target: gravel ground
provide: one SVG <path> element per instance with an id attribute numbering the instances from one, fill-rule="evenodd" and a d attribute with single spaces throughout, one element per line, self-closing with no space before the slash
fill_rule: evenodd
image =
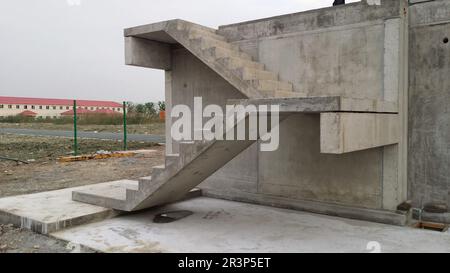
<path id="1" fill-rule="evenodd" d="M 26 230 L 18 228 L 15 228 L 11 225 L 0 225 L 0 253 L 69 253 L 75 250 L 69 243 L 69 245 L 65 242 L 58 240 Z M 91 252 L 88 250 L 83 250 L 83 252 Z"/>

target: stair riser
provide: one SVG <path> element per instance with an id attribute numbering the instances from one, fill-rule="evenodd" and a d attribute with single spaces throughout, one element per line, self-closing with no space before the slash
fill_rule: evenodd
<path id="1" fill-rule="evenodd" d="M 246 68 L 255 69 L 259 69 L 263 70 L 264 69 L 264 65 L 260 63 L 253 62 L 247 61 L 241 59 L 233 58 L 221 58 L 217 60 L 217 61 L 222 64 L 229 68 L 231 70 Z"/>
<path id="2" fill-rule="evenodd" d="M 145 177 L 138 179 L 138 186 L 139 190 L 143 190 L 146 186 L 147 188 L 147 184 L 151 183 L 152 179 L 152 178 L 150 175 L 149 177 Z"/>
<path id="3" fill-rule="evenodd" d="M 296 92 L 278 91 L 261 91 L 261 94 L 266 98 L 295 98 L 306 97 L 306 95 Z"/>
<path id="4" fill-rule="evenodd" d="M 216 34 L 209 31 L 199 30 L 200 29 L 189 30 L 189 39 L 198 39 L 203 37 L 207 37 L 211 39 L 215 39 L 223 42 L 227 42 L 226 38 L 222 36 Z"/>
<path id="5" fill-rule="evenodd" d="M 163 173 L 164 175 L 165 169 L 166 168 L 158 168 L 160 167 L 156 168 L 154 167 L 152 170 L 152 175 L 151 173 L 152 179 L 153 182 L 154 180 L 159 178 Z"/>
<path id="6" fill-rule="evenodd" d="M 275 91 L 276 90 L 292 92 L 293 88 L 292 84 L 285 82 L 274 81 L 264 80 L 252 80 L 248 81 L 251 85 L 259 90 Z"/>
<path id="7" fill-rule="evenodd" d="M 214 58 L 215 59 L 226 58 L 231 57 L 235 57 L 251 61 L 252 57 L 249 55 L 245 53 L 237 51 L 235 51 L 223 48 L 216 47 L 212 47 L 204 50 L 209 56 Z"/>
<path id="8" fill-rule="evenodd" d="M 180 159 L 181 158 L 177 155 L 178 156 L 166 155 L 165 160 L 165 166 L 167 166 L 178 163 Z"/>
<path id="9" fill-rule="evenodd" d="M 278 76 L 276 74 L 266 71 L 262 70 L 250 69 L 236 69 L 235 72 L 238 76 L 244 80 L 278 80 Z"/>
<path id="10" fill-rule="evenodd" d="M 203 38 L 198 38 L 196 39 L 192 39 L 191 42 L 196 47 L 201 49 L 202 50 L 208 49 L 214 47 L 219 47 L 239 52 L 239 46 L 220 41 L 219 40 Z"/>

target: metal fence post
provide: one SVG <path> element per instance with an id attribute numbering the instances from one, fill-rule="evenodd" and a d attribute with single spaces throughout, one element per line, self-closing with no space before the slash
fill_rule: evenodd
<path id="1" fill-rule="evenodd" d="M 77 156 L 78 154 L 78 150 L 77 133 L 77 104 L 75 99 L 73 102 L 73 115 L 74 133 L 74 155 Z"/>
<path id="2" fill-rule="evenodd" d="M 127 115 L 126 111 L 127 111 L 126 107 L 126 103 L 124 100 L 123 105 L 123 126 L 124 136 L 123 143 L 125 152 L 126 151 L 128 147 L 127 146 Z"/>

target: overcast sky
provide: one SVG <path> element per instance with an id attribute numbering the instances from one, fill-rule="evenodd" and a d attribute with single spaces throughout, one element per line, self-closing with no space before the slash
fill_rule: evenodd
<path id="1" fill-rule="evenodd" d="M 0 96 L 11 96 L 92 99 L 141 102 L 164 100 L 164 80 L 163 71 L 128 66 L 124 66 L 123 47 L 123 28 L 177 18 L 183 19 L 211 27 L 295 12 L 330 6 L 334 0 L 144 0 L 1 0 L 0 8 Z"/>

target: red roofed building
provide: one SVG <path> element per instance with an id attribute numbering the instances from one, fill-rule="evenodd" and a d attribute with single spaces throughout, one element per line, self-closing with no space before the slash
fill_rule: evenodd
<path id="1" fill-rule="evenodd" d="M 22 112 L 18 115 L 22 116 L 31 117 L 36 117 L 37 115 L 37 113 L 27 110 Z"/>
<path id="2" fill-rule="evenodd" d="M 31 115 L 32 112 L 36 117 L 53 118 L 60 117 L 64 113 L 64 115 L 73 115 L 73 100 L 63 99 L 24 98 L 22 97 L 10 97 L 0 96 L 0 117 L 20 115 Z M 88 112 L 93 114 L 97 113 L 110 114 L 122 114 L 122 104 L 116 102 L 108 101 L 84 100 L 77 100 L 77 113 L 83 114 Z M 68 114 L 71 110 L 72 114 Z"/>

